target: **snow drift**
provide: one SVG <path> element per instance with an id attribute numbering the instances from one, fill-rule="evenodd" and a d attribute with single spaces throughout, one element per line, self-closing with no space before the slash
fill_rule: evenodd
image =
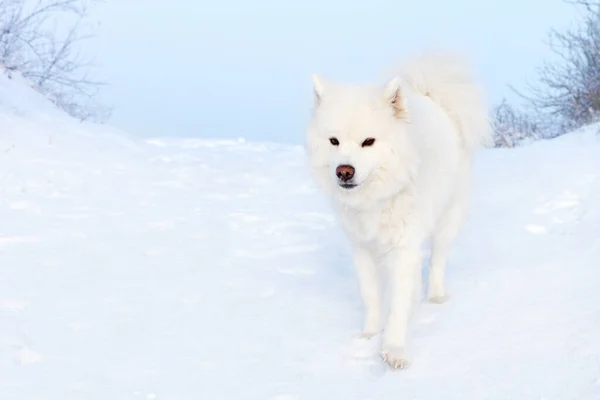
<path id="1" fill-rule="evenodd" d="M 76 123 L 19 78 L 0 74 L 0 398 L 14 400 L 51 399 L 376 399 L 388 398 L 449 399 L 600 399 L 600 213 L 600 146 L 594 125 L 568 135 L 516 149 L 487 149 L 477 154 L 474 200 L 467 223 L 448 262 L 449 301 L 442 306 L 423 303 L 412 326 L 412 368 L 401 372 L 389 372 L 377 359 L 376 346 L 353 340 L 360 328 L 361 306 L 346 244 L 325 201 L 316 191 L 306 171 L 303 149 L 297 146 L 229 140 L 160 138 L 144 141 L 107 127 Z"/>

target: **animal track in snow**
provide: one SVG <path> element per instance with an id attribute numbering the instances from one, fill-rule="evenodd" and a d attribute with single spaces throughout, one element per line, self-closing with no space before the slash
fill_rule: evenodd
<path id="1" fill-rule="evenodd" d="M 581 204 L 581 200 L 579 195 L 575 194 L 567 189 L 558 195 L 544 202 L 533 209 L 532 214 L 539 216 L 546 216 L 546 222 L 526 224 L 525 228 L 528 232 L 535 235 L 539 235 L 551 233 L 566 233 L 568 224 L 574 223 L 580 220 L 584 213 Z M 554 229 L 547 225 L 555 225 Z M 565 225 L 562 227 L 555 226 L 557 225 Z"/>
<path id="2" fill-rule="evenodd" d="M 552 223 L 569 223 L 579 219 L 579 207 L 581 202 L 579 196 L 568 191 L 565 191 L 553 199 L 545 202 L 533 210 L 533 213 L 539 215 L 552 215 Z"/>

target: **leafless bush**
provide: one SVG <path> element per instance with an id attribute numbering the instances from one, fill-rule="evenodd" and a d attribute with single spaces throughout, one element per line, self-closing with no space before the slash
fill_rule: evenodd
<path id="1" fill-rule="evenodd" d="M 494 107 L 492 114 L 492 127 L 494 135 L 494 147 L 515 147 L 528 140 L 537 140 L 544 137 L 542 126 L 532 115 L 517 110 L 509 104 L 503 99 L 501 103 Z"/>
<path id="2" fill-rule="evenodd" d="M 600 111 L 600 1 L 575 0 L 567 2 L 580 7 L 583 17 L 581 23 L 574 28 L 563 32 L 552 30 L 549 36 L 549 46 L 557 60 L 545 61 L 537 71 L 537 83 L 527 85 L 530 93 L 526 95 L 515 90 L 515 92 L 525 99 L 535 112 L 546 119 L 554 121 L 552 127 L 560 134 L 593 122 L 597 121 Z"/>
<path id="3" fill-rule="evenodd" d="M 54 103 L 71 115 L 81 120 L 91 120 L 104 123 L 110 114 L 110 110 L 100 104 L 95 100 L 97 92 L 105 83 L 92 79 L 88 75 L 93 60 L 83 58 L 79 46 L 81 42 L 92 37 L 85 22 L 89 5 L 101 0 L 0 0 L 0 62 L 6 69 L 19 71 L 34 84 L 37 89 L 49 96 Z"/>
<path id="4" fill-rule="evenodd" d="M 492 121 L 496 147 L 513 147 L 527 140 L 546 139 L 555 137 L 580 127 L 600 120 L 600 0 L 565 0 L 581 9 L 582 21 L 574 28 L 562 32 L 552 29 L 549 35 L 549 46 L 555 58 L 544 62 L 537 70 L 536 83 L 528 83 L 526 93 L 511 89 L 525 101 L 525 111 L 518 110 L 508 104 L 505 100 L 493 109 Z"/>

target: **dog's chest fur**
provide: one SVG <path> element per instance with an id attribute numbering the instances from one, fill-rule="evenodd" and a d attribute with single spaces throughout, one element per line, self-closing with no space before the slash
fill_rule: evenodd
<path id="1" fill-rule="evenodd" d="M 352 241 L 373 251 L 382 254 L 399 245 L 406 236 L 407 230 L 413 225 L 411 221 L 416 217 L 413 197 L 405 194 L 396 196 L 389 200 L 374 204 L 368 207 L 348 207 L 340 206 L 338 214 L 343 228 Z"/>

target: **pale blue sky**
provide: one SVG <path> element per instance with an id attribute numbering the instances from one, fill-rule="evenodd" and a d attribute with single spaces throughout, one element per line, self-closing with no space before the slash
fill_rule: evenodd
<path id="1" fill-rule="evenodd" d="M 572 22 L 576 14 L 573 8 L 560 0 L 416 0 L 412 2 L 400 0 L 301 0 L 226 0 L 207 2 L 203 0 L 110 0 L 94 10 L 93 17 L 102 21 L 97 37 L 86 49 L 96 53 L 98 65 L 97 74 L 111 83 L 101 96 L 116 107 L 111 124 L 139 136 L 176 136 L 214 138 L 238 138 L 300 143 L 312 99 L 310 73 L 318 72 L 333 78 L 360 81 L 380 79 L 380 72 L 402 56 L 428 46 L 457 48 L 469 52 L 493 101 L 510 94 L 506 83 L 519 85 L 533 76 L 534 69 L 549 53 L 544 41 L 550 27 L 563 27 Z"/>

